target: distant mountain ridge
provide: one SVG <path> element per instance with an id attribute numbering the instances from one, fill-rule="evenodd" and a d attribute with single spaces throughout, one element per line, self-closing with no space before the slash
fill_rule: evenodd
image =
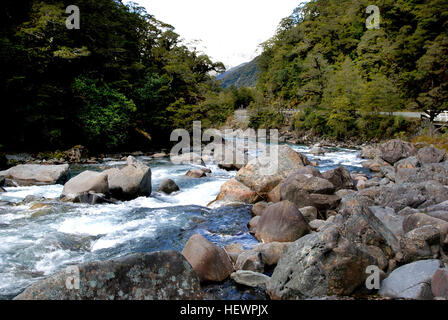
<path id="1" fill-rule="evenodd" d="M 239 88 L 242 87 L 253 87 L 256 85 L 260 71 L 258 63 L 260 57 L 256 57 L 255 59 L 249 62 L 244 63 L 240 65 L 230 69 L 224 73 L 216 77 L 216 79 L 221 81 L 224 88 L 230 87 L 233 85 Z"/>

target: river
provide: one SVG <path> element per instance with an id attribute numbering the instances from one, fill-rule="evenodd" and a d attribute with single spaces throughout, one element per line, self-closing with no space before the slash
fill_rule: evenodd
<path id="1" fill-rule="evenodd" d="M 247 224 L 251 220 L 250 205 L 206 207 L 209 203 L 215 199 L 222 185 L 234 176 L 237 172 L 227 172 L 213 165 L 208 167 L 213 171 L 209 177 L 198 179 L 186 178 L 185 174 L 194 165 L 174 165 L 167 159 L 152 159 L 148 157 L 137 157 L 152 169 L 152 178 L 153 190 L 157 190 L 159 183 L 165 178 L 173 179 L 179 186 L 181 191 L 171 195 L 165 195 L 154 191 L 150 198 L 139 198 L 131 201 L 91 206 L 82 204 L 64 203 L 58 200 L 64 186 L 60 185 L 6 188 L 7 192 L 0 195 L 0 299 L 11 299 L 29 285 L 74 264 L 115 258 L 138 252 L 149 252 L 172 249 L 180 252 L 191 235 L 198 233 L 220 246 L 236 242 L 240 243 L 246 248 L 252 248 L 258 242 L 248 233 Z M 316 157 L 309 154 L 309 147 L 292 145 L 292 148 L 305 154 L 312 160 L 319 159 L 319 170 L 324 171 L 343 165 L 350 171 L 363 171 L 358 151 L 345 149 L 334 149 L 322 156 Z M 224 284 L 209 287 L 208 291 L 224 299 L 242 299 L 261 298 L 255 293 L 242 292 L 228 281 Z M 105 159 L 100 164 L 70 167 L 73 175 L 85 170 L 94 170 L 101 171 L 107 168 L 125 166 L 125 161 Z M 28 195 L 45 198 L 37 202 L 26 203 L 22 202 Z"/>

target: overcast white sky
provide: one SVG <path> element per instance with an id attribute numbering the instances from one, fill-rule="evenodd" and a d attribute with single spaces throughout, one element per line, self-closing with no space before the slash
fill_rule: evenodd
<path id="1" fill-rule="evenodd" d="M 290 15 L 294 8 L 298 6 L 301 0 L 133 0 L 145 7 L 150 14 L 154 15 L 157 19 L 170 24 L 174 26 L 177 33 L 189 43 L 193 40 L 201 40 L 201 46 L 195 46 L 213 58 L 214 61 L 221 61 L 229 68 L 249 61 L 257 55 L 256 51 L 259 44 L 267 40 L 274 35 L 277 27 L 282 18 Z"/>

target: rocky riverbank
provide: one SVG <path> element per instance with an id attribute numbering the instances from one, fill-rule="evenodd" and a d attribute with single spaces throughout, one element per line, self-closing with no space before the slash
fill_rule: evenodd
<path id="1" fill-rule="evenodd" d="M 191 235 L 180 256 L 164 252 L 101 263 L 90 263 L 79 266 L 82 290 L 73 293 L 61 285 L 66 276 L 63 271 L 29 287 L 18 299 L 60 298 L 77 299 L 138 299 L 142 298 L 165 299 L 195 299 L 208 298 L 201 288 L 210 288 L 211 284 L 232 281 L 265 293 L 272 299 L 309 299 L 331 297 L 354 297 L 359 296 L 414 299 L 448 299 L 448 276 L 445 251 L 448 244 L 448 157 L 443 151 L 430 147 L 422 148 L 396 139 L 380 145 L 362 149 L 362 156 L 369 159 L 362 165 L 370 170 L 370 175 L 362 170 L 349 172 L 343 166 L 320 173 L 308 158 L 285 145 L 281 145 L 278 172 L 265 176 L 261 164 L 250 162 L 242 166 L 233 178 L 222 186 L 213 205 L 251 204 L 253 218 L 247 225 L 259 244 L 248 249 L 237 242 L 220 247 L 198 234 Z M 135 160 L 128 158 L 127 168 L 113 174 L 137 178 L 133 186 L 140 186 L 149 168 L 129 168 L 137 166 Z M 80 193 L 106 192 L 110 185 L 107 172 L 85 177 L 82 186 L 95 185 L 94 180 L 104 184 L 104 189 L 89 188 Z M 368 270 L 377 270 L 380 282 L 380 290 L 366 288 L 366 281 L 370 274 Z M 126 280 L 126 289 L 120 283 L 122 266 L 139 274 Z M 179 192 L 171 181 L 166 181 L 159 187 L 171 192 Z M 173 282 L 165 283 L 165 274 L 173 275 Z M 189 154 L 183 161 L 196 161 L 194 154 Z M 183 266 L 181 270 L 169 263 L 170 259 Z M 121 179 L 118 189 L 127 190 L 122 184 L 129 179 Z M 221 167 L 238 165 L 221 161 Z M 327 150 L 323 148 L 313 153 L 322 154 Z M 147 277 L 160 280 L 146 282 Z M 67 181 L 66 190 L 74 183 Z M 214 158 L 219 163 L 220 157 L 215 154 Z M 205 162 L 207 158 L 200 158 L 199 163 Z M 131 193 L 133 198 L 142 193 Z"/>

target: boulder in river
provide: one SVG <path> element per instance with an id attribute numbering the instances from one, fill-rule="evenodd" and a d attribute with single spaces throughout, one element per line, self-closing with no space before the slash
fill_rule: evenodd
<path id="1" fill-rule="evenodd" d="M 282 201 L 282 202 L 269 206 L 263 214 L 257 224 L 256 231 L 256 237 L 259 241 L 264 243 L 273 242 L 292 242 L 309 233 L 311 229 L 303 216 L 296 206 L 291 201 Z"/>
<path id="2" fill-rule="evenodd" d="M 151 169 L 147 166 L 130 155 L 127 159 L 127 165 L 120 169 L 115 168 L 106 170 L 104 172 L 108 177 L 109 190 L 113 197 L 120 200 L 131 200 L 141 196 L 148 197 L 151 195 L 152 188 L 151 181 Z"/>
<path id="3" fill-rule="evenodd" d="M 194 178 L 199 179 L 197 178 L 207 177 L 206 172 L 200 169 L 191 169 L 193 170 L 189 170 L 186 174 L 187 177 Z"/>
<path id="4" fill-rule="evenodd" d="M 106 173 L 97 172 L 93 171 L 85 171 L 80 174 L 69 180 L 64 186 L 62 194 L 64 200 L 70 201 L 74 201 L 78 197 L 84 194 L 91 192 L 101 194 L 108 194 L 109 190 L 108 177 Z"/>
<path id="5" fill-rule="evenodd" d="M 341 166 L 337 168 L 323 173 L 322 176 L 333 184 L 337 191 L 344 189 L 354 189 L 355 185 L 353 180 L 349 172 L 343 167 Z"/>
<path id="6" fill-rule="evenodd" d="M 47 165 L 27 164 L 23 164 L 8 169 L 4 171 L 0 171 L 0 176 L 4 177 L 4 178 L 13 180 L 17 184 L 21 186 L 38 185 L 64 184 L 70 177 L 70 172 L 68 164 L 60 165 Z"/>
<path id="7" fill-rule="evenodd" d="M 160 184 L 159 188 L 158 189 L 159 192 L 163 192 L 167 194 L 172 194 L 170 193 L 176 192 L 180 190 L 179 187 L 173 180 L 169 179 L 164 179 Z"/>
<path id="8" fill-rule="evenodd" d="M 249 188 L 235 179 L 231 179 L 223 184 L 219 193 L 217 197 L 216 201 L 223 201 L 229 203 L 235 202 L 236 203 L 242 203 L 251 204 L 255 203 L 261 199 L 259 195 L 254 191 Z"/>
<path id="9" fill-rule="evenodd" d="M 337 227 L 329 227 L 320 232 L 307 235 L 293 243 L 282 256 L 267 286 L 267 291 L 271 298 L 277 300 L 296 300 L 335 295 L 350 295 L 357 288 L 364 283 L 367 277 L 366 268 L 371 265 L 376 265 L 377 261 L 368 251 L 365 246 L 351 242 L 342 236 Z"/>
<path id="10" fill-rule="evenodd" d="M 274 160 L 266 158 L 251 160 L 246 166 L 239 170 L 235 178 L 237 180 L 256 192 L 261 195 L 269 193 L 273 189 L 284 179 L 291 173 L 300 168 L 309 164 L 309 160 L 303 155 L 295 151 L 286 145 L 280 145 L 278 148 L 278 152 L 277 156 Z M 268 163 L 269 168 L 268 170 L 264 164 Z M 277 166 L 272 165 L 274 162 Z"/>
<path id="11" fill-rule="evenodd" d="M 431 281 L 433 276 L 441 266 L 440 260 L 423 260 L 404 265 L 394 270 L 387 278 L 382 281 L 379 294 L 386 297 L 397 298 L 402 298 L 420 300 L 429 300 L 433 299 L 431 288 Z"/>
<path id="12" fill-rule="evenodd" d="M 192 266 L 202 283 L 203 282 L 212 281 L 219 282 L 224 280 L 233 273 L 234 269 L 230 258 L 227 254 L 225 250 L 217 246 L 198 234 L 196 234 L 189 239 L 182 252 L 184 256 Z"/>
<path id="13" fill-rule="evenodd" d="M 118 259 L 101 262 L 93 262 L 79 265 L 66 271 L 62 271 L 46 279 L 33 284 L 22 293 L 15 297 L 15 300 L 193 300 L 202 299 L 202 295 L 199 280 L 191 266 L 180 253 L 173 251 L 163 251 L 165 252 L 141 253 L 135 254 Z M 79 283 L 75 279 L 79 272 Z"/>

